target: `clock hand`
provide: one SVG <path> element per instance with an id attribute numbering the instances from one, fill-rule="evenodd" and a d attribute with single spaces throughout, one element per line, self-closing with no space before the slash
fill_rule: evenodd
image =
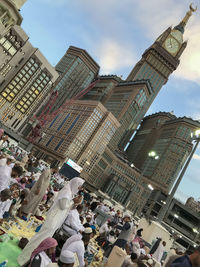
<path id="1" fill-rule="evenodd" d="M 172 40 L 170 38 L 170 46 L 172 49 Z"/>

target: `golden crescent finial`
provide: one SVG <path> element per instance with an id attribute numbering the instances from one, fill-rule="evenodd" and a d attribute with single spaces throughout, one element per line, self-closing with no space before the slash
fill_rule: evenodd
<path id="1" fill-rule="evenodd" d="M 189 7 L 191 8 L 189 9 L 193 12 L 196 12 L 197 10 L 197 5 L 196 8 L 193 8 L 192 4 L 193 6 L 193 3 L 191 3 Z"/>

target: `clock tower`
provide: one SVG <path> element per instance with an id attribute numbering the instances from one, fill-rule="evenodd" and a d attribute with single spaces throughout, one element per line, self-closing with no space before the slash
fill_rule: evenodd
<path id="1" fill-rule="evenodd" d="M 186 24 L 191 16 L 196 10 L 190 4 L 190 8 L 181 22 L 176 26 L 174 28 L 170 27 L 163 32 L 150 47 L 146 50 L 142 56 L 141 60 L 137 63 L 125 81 L 142 81 L 147 80 L 151 84 L 152 90 L 152 94 L 146 97 L 146 102 L 140 111 L 137 117 L 137 121 L 135 125 L 139 125 L 139 124 L 147 111 L 155 98 L 164 84 L 168 81 L 169 76 L 175 71 L 178 66 L 180 62 L 180 57 L 187 46 L 187 42 L 185 42 L 183 37 Z M 129 141 L 133 133 L 137 129 L 132 129 L 127 131 L 120 142 L 119 148 L 123 149 Z"/>

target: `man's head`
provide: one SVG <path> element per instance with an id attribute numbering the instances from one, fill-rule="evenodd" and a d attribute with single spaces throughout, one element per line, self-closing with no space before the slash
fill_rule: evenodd
<path id="1" fill-rule="evenodd" d="M 15 178 L 20 177 L 23 173 L 23 168 L 20 166 L 15 164 L 13 168 L 12 167 L 11 177 Z"/>
<path id="2" fill-rule="evenodd" d="M 200 246 L 198 247 L 197 247 L 193 253 L 189 256 L 191 263 L 192 261 L 192 266 L 197 267 L 199 267 L 200 265 Z"/>
<path id="3" fill-rule="evenodd" d="M 181 248 L 176 248 L 175 251 L 177 255 L 183 255 L 185 252 L 185 250 Z"/>
<path id="4" fill-rule="evenodd" d="M 4 202 L 11 198 L 11 191 L 8 189 L 4 189 L 4 190 L 0 192 L 0 198 L 1 202 Z"/>
<path id="5" fill-rule="evenodd" d="M 21 178 L 20 182 L 21 184 L 25 184 L 27 182 L 27 178 L 26 177 L 22 177 L 24 178 Z"/>
<path id="6" fill-rule="evenodd" d="M 66 250 L 62 251 L 60 256 L 59 261 L 58 263 L 59 267 L 73 267 L 75 262 L 75 260 L 74 253 L 70 251 Z"/>
<path id="7" fill-rule="evenodd" d="M 131 260 L 132 262 L 136 262 L 138 257 L 136 253 L 132 253 L 131 256 Z"/>
<path id="8" fill-rule="evenodd" d="M 125 214 L 124 216 L 124 220 L 123 218 L 124 222 L 130 222 L 131 220 L 131 218 L 129 214 Z"/>
<path id="9" fill-rule="evenodd" d="M 78 205 L 77 208 L 78 213 L 81 214 L 83 210 L 83 205 Z"/>
<path id="10" fill-rule="evenodd" d="M 164 241 L 163 240 L 162 244 L 165 248 L 166 245 L 166 242 Z"/>
<path id="11" fill-rule="evenodd" d="M 86 220 L 89 224 L 91 222 L 92 218 L 92 216 L 88 214 L 87 216 L 86 214 Z"/>
<path id="12" fill-rule="evenodd" d="M 120 216 L 120 210 L 117 210 L 117 215 Z"/>

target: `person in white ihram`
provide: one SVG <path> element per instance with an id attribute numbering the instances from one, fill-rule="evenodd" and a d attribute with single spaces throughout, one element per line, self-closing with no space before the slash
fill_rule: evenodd
<path id="1" fill-rule="evenodd" d="M 63 188 L 58 194 L 56 199 L 55 200 L 53 205 L 47 214 L 46 220 L 45 221 L 41 229 L 29 242 L 24 249 L 20 255 L 19 255 L 17 260 L 20 266 L 24 266 L 28 262 L 33 251 L 41 242 L 43 240 L 47 238 L 48 237 L 52 237 L 57 229 L 60 228 L 64 221 L 68 213 L 73 206 L 74 204 L 78 204 L 81 202 L 82 198 L 81 196 L 76 197 L 76 195 L 84 183 L 85 181 L 79 177 L 75 177 L 66 184 Z"/>
<path id="2" fill-rule="evenodd" d="M 84 228 L 80 220 L 80 215 L 83 209 L 83 207 L 82 205 L 78 205 L 77 208 L 70 210 L 70 211 L 62 227 L 65 232 L 66 232 L 69 237 L 78 233 L 82 233 L 80 232 L 84 231 Z"/>

